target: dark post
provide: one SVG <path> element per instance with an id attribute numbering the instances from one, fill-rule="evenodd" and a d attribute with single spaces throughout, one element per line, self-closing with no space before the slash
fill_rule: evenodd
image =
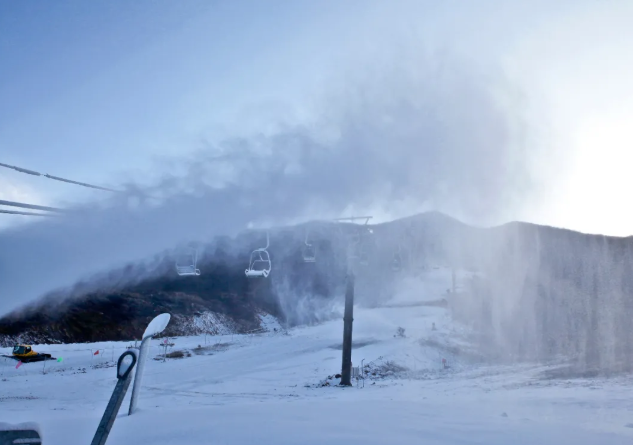
<path id="1" fill-rule="evenodd" d="M 351 367 L 353 316 L 354 294 L 354 283 L 355 279 L 352 258 L 356 258 L 359 252 L 353 252 L 355 246 L 348 238 L 347 247 L 347 265 L 346 288 L 345 299 L 344 322 L 344 329 L 342 353 L 342 366 L 340 384 L 342 386 L 352 386 L 351 379 Z M 373 216 L 361 216 L 363 217 L 340 218 L 335 221 L 354 221 L 358 219 L 365 219 L 365 227 Z M 363 242 L 360 238 L 359 242 Z"/>
<path id="2" fill-rule="evenodd" d="M 132 351 L 126 351 L 120 357 L 118 361 L 117 372 L 117 383 L 91 444 L 92 445 L 104 445 L 106 442 L 111 429 L 113 425 L 128 388 L 132 379 L 132 374 L 131 372 L 135 365 L 137 360 L 136 354 Z"/>
<path id="3" fill-rule="evenodd" d="M 345 386 L 351 386 L 351 371 L 352 339 L 353 316 L 354 294 L 354 276 L 351 271 L 347 274 L 345 299 L 344 322 L 344 332 L 342 354 L 342 368 L 340 385 Z"/>

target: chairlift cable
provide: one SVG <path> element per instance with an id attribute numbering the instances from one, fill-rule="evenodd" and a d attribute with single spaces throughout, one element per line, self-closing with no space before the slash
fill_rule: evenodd
<path id="1" fill-rule="evenodd" d="M 5 214 L 19 215 L 34 216 L 43 216 L 45 217 L 56 216 L 55 214 L 47 213 L 46 213 L 24 212 L 7 210 L 0 209 L 0 213 Z"/>
<path id="2" fill-rule="evenodd" d="M 43 174 L 36 171 L 15 166 L 2 163 L 0 163 L 1 167 L 12 169 L 19 172 L 35 176 L 42 176 L 54 180 L 68 183 L 78 185 L 85 187 L 107 191 L 118 193 L 121 193 L 121 191 L 112 189 L 106 187 L 98 186 L 86 183 L 63 178 L 47 174 Z"/>
<path id="3" fill-rule="evenodd" d="M 122 193 L 121 191 L 108 188 L 89 184 L 87 183 L 80 182 L 62 178 L 46 174 L 45 173 L 44 177 L 55 180 L 72 184 L 83 186 L 89 188 L 97 189 L 116 193 Z"/>
<path id="4" fill-rule="evenodd" d="M 36 205 L 4 200 L 0 200 L 0 205 L 16 207 L 36 210 L 56 212 L 65 212 L 66 210 L 58 208 L 45 206 Z"/>

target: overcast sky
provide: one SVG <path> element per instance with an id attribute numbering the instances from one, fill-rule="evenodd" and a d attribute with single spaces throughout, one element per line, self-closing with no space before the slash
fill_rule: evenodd
<path id="1" fill-rule="evenodd" d="M 369 0 L 167 1 L 42 1 L 0 3 L 0 162 L 114 188 L 133 183 L 172 199 L 164 206 L 133 217 L 138 225 L 153 227 L 159 214 L 168 221 L 128 250 L 115 252 L 76 275 L 100 270 L 130 258 L 139 258 L 181 238 L 165 234 L 189 230 L 199 238 L 232 228 L 239 229 L 259 218 L 261 223 L 281 223 L 370 211 L 383 220 L 426 210 L 442 210 L 470 223 L 486 225 L 522 220 L 591 232 L 625 236 L 633 233 L 633 211 L 628 198 L 632 188 L 633 96 L 633 4 L 629 1 L 373 1 Z M 0 199 L 66 207 L 108 200 L 107 194 L 0 168 Z M 46 240 L 57 243 L 59 229 L 29 217 L 0 215 L 0 242 L 13 248 L 48 249 Z M 103 238 L 96 251 L 125 240 L 126 231 L 93 227 L 82 236 Z M 118 213 L 102 217 L 110 226 L 133 224 Z M 72 274 L 28 292 L 36 293 L 75 279 Z M 231 214 L 222 226 L 204 220 Z M 70 246 L 54 245 L 79 262 Z M 258 205 L 237 210 L 257 198 Z"/>

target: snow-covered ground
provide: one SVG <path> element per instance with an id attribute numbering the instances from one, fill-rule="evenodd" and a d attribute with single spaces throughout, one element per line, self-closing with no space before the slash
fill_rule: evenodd
<path id="1" fill-rule="evenodd" d="M 633 378 L 554 380 L 540 376 L 547 366 L 485 366 L 468 360 L 468 354 L 455 356 L 455 350 L 467 351 L 465 332 L 452 324 L 445 308 L 395 304 L 373 309 L 355 309 L 353 365 L 368 364 L 377 375 L 352 387 L 323 386 L 341 367 L 342 319 L 284 332 L 269 315 L 261 323 L 269 332 L 250 335 L 201 336 L 170 339 L 174 344 L 166 352 L 183 351 L 183 359 L 148 360 L 138 410 L 132 417 L 127 415 L 131 386 L 108 440 L 108 444 L 147 444 L 157 445 L 194 443 L 215 444 L 464 444 L 633 444 Z M 130 343 L 111 343 L 38 346 L 34 349 L 64 358 L 61 362 L 32 363 L 15 368 L 16 361 L 0 358 L 0 422 L 38 422 L 46 444 L 89 444 L 116 383 L 114 361 Z M 152 358 L 163 352 L 159 340 L 152 341 Z M 405 337 L 395 335 L 398 327 L 404 328 Z M 450 367 L 444 370 L 441 359 L 446 359 Z"/>

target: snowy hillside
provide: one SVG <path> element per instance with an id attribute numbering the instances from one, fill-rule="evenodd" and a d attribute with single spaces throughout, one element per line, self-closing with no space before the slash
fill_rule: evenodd
<path id="1" fill-rule="evenodd" d="M 546 373 L 556 366 L 530 365 L 501 366 L 482 363 L 471 350 L 467 330 L 452 321 L 446 307 L 402 304 L 406 299 L 374 308 L 355 308 L 353 366 L 366 365 L 367 377 L 346 388 L 336 387 L 341 366 L 342 319 L 285 330 L 271 316 L 261 315 L 263 329 L 254 334 L 179 337 L 169 339 L 168 356 L 181 358 L 162 359 L 161 340 L 153 341 L 147 366 L 137 414 L 127 417 L 130 389 L 108 440 L 109 444 L 149 443 L 159 445 L 191 443 L 244 444 L 387 444 L 630 444 L 633 440 L 632 378 L 558 380 Z M 110 342 L 92 344 L 39 346 L 34 349 L 61 357 L 63 361 L 17 365 L 12 359 L 0 359 L 0 420 L 12 423 L 32 421 L 40 424 L 45 444 L 89 444 L 116 383 L 114 361 L 130 343 Z"/>
<path id="2" fill-rule="evenodd" d="M 633 333 L 631 329 L 633 284 L 633 238 L 604 237 L 524 223 L 513 223 L 489 229 L 471 227 L 439 213 L 428 213 L 373 226 L 372 236 L 355 248 L 365 265 L 356 272 L 356 302 L 362 307 L 380 307 L 386 305 L 449 305 L 453 317 L 476 331 L 478 351 L 493 360 L 516 359 L 539 362 L 555 360 L 562 355 L 574 359 L 583 372 L 608 374 L 633 371 Z M 149 320 L 166 311 L 174 316 L 166 334 L 180 336 L 234 332 L 247 333 L 259 329 L 259 312 L 275 315 L 286 326 L 297 326 L 331 320 L 344 289 L 348 235 L 357 232 L 351 225 L 315 222 L 271 230 L 269 254 L 274 265 L 267 280 L 249 280 L 244 273 L 252 249 L 262 245 L 261 234 L 246 232 L 233 239 L 222 237 L 205 244 L 198 265 L 202 274 L 194 278 L 177 276 L 170 255 L 160 257 L 159 267 L 151 273 L 139 266 L 104 273 L 100 280 L 87 279 L 73 287 L 75 298 L 65 299 L 62 291 L 23 309 L 0 318 L 0 346 L 10 346 L 19 340 L 36 343 L 76 343 L 138 339 Z M 304 261 L 302 250 L 308 225 L 319 260 L 313 263 Z M 450 267 L 456 269 L 458 283 L 454 293 Z"/>

